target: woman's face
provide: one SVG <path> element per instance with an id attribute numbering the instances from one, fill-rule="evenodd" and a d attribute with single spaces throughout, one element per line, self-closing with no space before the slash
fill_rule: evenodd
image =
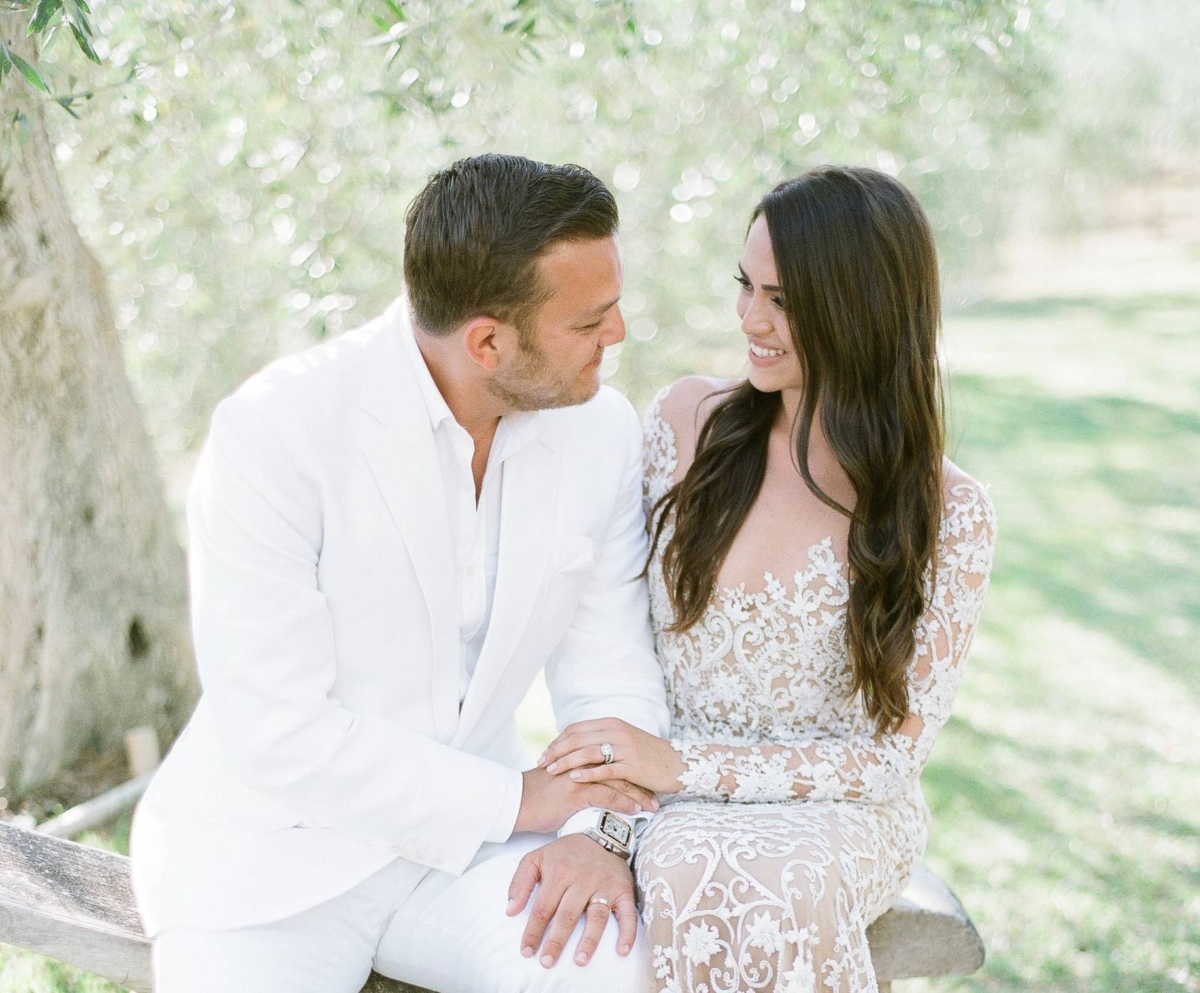
<path id="1" fill-rule="evenodd" d="M 736 278 L 741 286 L 737 306 L 742 331 L 747 336 L 750 369 L 748 378 L 754 387 L 763 392 L 798 390 L 802 387 L 801 365 L 792 341 L 767 224 L 765 216 L 759 216 L 749 231 L 740 261 L 740 273 Z"/>

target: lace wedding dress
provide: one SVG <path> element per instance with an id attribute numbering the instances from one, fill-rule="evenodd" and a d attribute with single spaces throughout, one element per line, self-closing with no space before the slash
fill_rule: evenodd
<path id="1" fill-rule="evenodd" d="M 977 485 L 967 482 L 951 486 L 938 541 L 938 562 L 929 609 L 920 622 L 909 682 L 911 716 L 901 733 L 877 734 L 854 693 L 844 631 L 848 585 L 845 565 L 835 557 L 831 538 L 814 545 L 788 582 L 766 573 L 762 590 L 716 589 L 700 623 L 679 634 L 666 631 L 673 618 L 659 560 L 651 564 L 651 604 L 672 712 L 671 741 L 686 763 L 682 792 L 670 797 L 639 843 L 635 870 L 653 963 L 654 993 L 877 991 L 865 929 L 896 900 L 923 854 L 930 815 L 917 781 L 937 734 L 947 719 L 983 599 L 993 556 L 994 518 L 989 498 Z M 662 391 L 647 416 L 645 491 L 651 505 L 673 484 L 678 462 L 674 431 L 660 414 Z"/>

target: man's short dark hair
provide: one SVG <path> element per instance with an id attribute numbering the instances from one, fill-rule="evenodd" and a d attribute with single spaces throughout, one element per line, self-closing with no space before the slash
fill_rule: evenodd
<path id="1" fill-rule="evenodd" d="M 618 217 L 616 204 L 608 188 L 588 170 L 576 165 L 550 165 L 514 155 L 488 154 L 459 160 L 435 175 L 407 209 L 404 254 L 404 274 L 414 323 L 430 334 L 447 334 L 475 316 L 487 315 L 526 331 L 538 309 L 549 297 L 550 291 L 538 282 L 537 260 L 558 243 L 608 238 L 617 231 Z"/>

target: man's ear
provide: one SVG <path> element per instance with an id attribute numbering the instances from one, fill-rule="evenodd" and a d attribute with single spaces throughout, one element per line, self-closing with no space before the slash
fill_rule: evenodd
<path id="1" fill-rule="evenodd" d="M 501 358 L 500 351 L 508 327 L 495 318 L 488 316 L 479 316 L 471 320 L 463 327 L 461 332 L 466 350 L 471 359 L 488 372 L 496 370 Z"/>

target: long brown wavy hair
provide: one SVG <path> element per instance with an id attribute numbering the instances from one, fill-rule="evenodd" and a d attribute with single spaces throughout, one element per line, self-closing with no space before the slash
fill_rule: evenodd
<path id="1" fill-rule="evenodd" d="M 940 296 L 936 251 L 929 223 L 918 201 L 898 180 L 866 168 L 820 167 L 777 186 L 755 207 L 750 224 L 765 216 L 793 341 L 803 374 L 803 399 L 792 428 L 796 466 L 812 494 L 850 519 L 847 647 L 866 713 L 882 732 L 898 729 L 908 715 L 907 670 L 915 651 L 915 625 L 926 608 L 926 579 L 934 559 L 942 506 L 942 462 L 945 440 L 942 386 L 937 355 Z M 687 473 L 655 506 L 653 546 L 658 547 L 667 517 L 674 516 L 675 529 L 663 552 L 664 572 L 678 631 L 699 622 L 714 588 L 717 573 L 756 498 L 765 475 L 770 428 L 783 411 L 779 393 L 765 394 L 744 381 L 718 401 L 699 433 L 695 458 Z M 853 507 L 844 507 L 818 486 L 809 469 L 809 437 L 816 419 L 857 495 Z"/>

